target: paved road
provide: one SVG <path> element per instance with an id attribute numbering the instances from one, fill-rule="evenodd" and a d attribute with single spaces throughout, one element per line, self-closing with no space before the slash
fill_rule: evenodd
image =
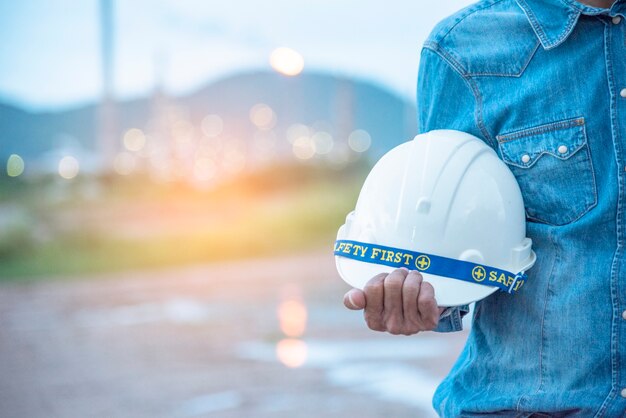
<path id="1" fill-rule="evenodd" d="M 367 331 L 360 314 L 342 309 L 341 298 L 347 288 L 336 276 L 332 258 L 323 252 L 285 257 L 164 270 L 18 283 L 0 284 L 0 417 L 320 417 L 434 416 L 429 404 L 433 390 L 451 365 L 465 341 L 465 333 L 442 335 L 430 333 L 409 337 L 383 335 Z"/>

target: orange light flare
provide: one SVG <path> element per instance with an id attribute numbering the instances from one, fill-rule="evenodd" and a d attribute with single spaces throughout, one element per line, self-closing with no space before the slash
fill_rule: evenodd
<path id="1" fill-rule="evenodd" d="M 286 300 L 281 303 L 278 308 L 278 316 L 281 330 L 286 336 L 294 338 L 301 337 L 304 333 L 306 328 L 307 312 L 305 305 L 300 299 L 291 299 L 290 300 Z"/>
<path id="2" fill-rule="evenodd" d="M 298 339 L 287 338 L 278 342 L 276 348 L 276 355 L 279 361 L 286 366 L 292 368 L 296 368 L 302 366 L 306 362 L 307 356 L 307 346 L 305 342 Z"/>
<path id="3" fill-rule="evenodd" d="M 276 346 L 276 356 L 279 361 L 286 366 L 292 368 L 296 368 L 302 366 L 306 362 L 307 356 L 307 344 L 299 338 L 304 334 L 306 328 L 307 316 L 307 310 L 300 294 L 300 288 L 293 286 L 287 286 L 282 290 L 283 300 L 278 306 L 277 313 L 281 331 L 288 337 L 279 341 Z"/>

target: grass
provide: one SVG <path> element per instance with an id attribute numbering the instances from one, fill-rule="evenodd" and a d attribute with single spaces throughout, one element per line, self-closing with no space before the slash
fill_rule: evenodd
<path id="1" fill-rule="evenodd" d="M 180 185 L 157 186 L 141 180 L 108 183 L 97 199 L 83 199 L 73 190 L 65 190 L 66 198 L 49 203 L 33 197 L 51 189 L 51 184 L 38 185 L 30 184 L 11 190 L 13 199 L 4 198 L 4 202 L 12 202 L 30 214 L 29 220 L 37 220 L 29 231 L 40 229 L 53 231 L 48 239 L 33 242 L 25 238 L 22 225 L 11 234 L 5 233 L 5 252 L 0 241 L 0 280 L 18 280 L 27 278 L 64 277 L 132 269 L 151 269 L 178 265 L 271 255 L 324 247 L 330 251 L 337 229 L 349 211 L 353 210 L 364 174 L 362 169 L 334 172 L 287 167 L 236 180 L 217 189 L 203 192 Z M 140 233 L 127 234 L 127 229 L 140 229 Z M 12 188 L 0 185 L 0 192 Z"/>

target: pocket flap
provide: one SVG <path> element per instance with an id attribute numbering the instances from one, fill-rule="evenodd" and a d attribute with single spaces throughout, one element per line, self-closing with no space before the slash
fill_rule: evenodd
<path id="1" fill-rule="evenodd" d="M 531 167 L 543 154 L 549 154 L 562 160 L 566 160 L 573 155 L 587 143 L 584 126 L 584 118 L 580 117 L 552 123 L 497 136 L 498 141 L 503 160 L 509 164 L 524 168 Z"/>

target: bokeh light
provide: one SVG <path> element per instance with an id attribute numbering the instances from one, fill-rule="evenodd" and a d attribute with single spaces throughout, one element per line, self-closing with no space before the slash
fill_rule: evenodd
<path id="1" fill-rule="evenodd" d="M 230 146 L 225 149 L 222 158 L 222 162 L 224 171 L 230 174 L 236 174 L 240 172 L 245 168 L 246 164 L 246 157 L 244 153 L 238 147 L 234 146 Z"/>
<path id="2" fill-rule="evenodd" d="M 68 180 L 73 178 L 77 176 L 79 172 L 80 168 L 79 162 L 75 157 L 71 156 L 65 156 L 59 161 L 58 168 L 58 172 L 61 177 Z"/>
<path id="3" fill-rule="evenodd" d="M 260 103 L 252 107 L 249 113 L 250 119 L 253 124 L 258 128 L 264 130 L 270 130 L 275 126 L 276 122 L 276 115 L 272 108 L 267 105 L 268 104 Z"/>
<path id="4" fill-rule="evenodd" d="M 136 157 L 132 154 L 128 152 L 119 152 L 116 156 L 113 162 L 114 169 L 118 174 L 123 175 L 129 175 L 135 170 L 136 166 Z"/>
<path id="5" fill-rule="evenodd" d="M 327 154 L 331 152 L 334 145 L 334 141 L 332 136 L 329 132 L 316 132 L 311 139 L 315 145 L 315 149 L 316 153 L 321 154 Z"/>
<path id="6" fill-rule="evenodd" d="M 197 181 L 204 182 L 211 180 L 214 178 L 216 171 L 215 163 L 212 159 L 205 157 L 197 158 L 194 164 L 194 177 Z"/>
<path id="7" fill-rule="evenodd" d="M 287 136 L 287 140 L 292 144 L 300 137 L 307 137 L 311 135 L 311 129 L 307 126 L 303 124 L 294 124 L 290 126 L 287 130 L 286 134 Z"/>
<path id="8" fill-rule="evenodd" d="M 279 361 L 289 368 L 296 368 L 301 366 L 306 362 L 307 354 L 307 346 L 305 342 L 300 340 L 287 338 L 279 341 L 276 347 L 276 355 Z"/>
<path id="9" fill-rule="evenodd" d="M 306 327 L 307 315 L 307 311 L 305 305 L 299 300 L 294 299 L 290 300 L 287 300 L 281 303 L 278 308 L 278 316 L 282 332 L 289 337 L 299 337 L 303 335 Z"/>
<path id="10" fill-rule="evenodd" d="M 144 132 L 142 130 L 135 128 L 130 129 L 124 134 L 123 141 L 125 148 L 130 151 L 140 151 L 145 145 L 146 140 Z"/>
<path id="11" fill-rule="evenodd" d="M 11 154 L 8 158 L 6 168 L 8 176 L 13 177 L 17 177 L 21 175 L 24 171 L 25 165 L 23 159 L 19 155 L 15 154 Z"/>
<path id="12" fill-rule="evenodd" d="M 315 144 L 311 138 L 307 137 L 298 137 L 294 142 L 292 146 L 292 151 L 296 158 L 303 160 L 311 159 L 315 154 L 316 151 Z"/>
<path id="13" fill-rule="evenodd" d="M 276 49 L 271 53 L 270 60 L 271 65 L 274 70 L 284 75 L 291 76 L 295 76 L 301 73 L 304 68 L 304 60 L 301 54 L 291 48 L 281 47 Z"/>
<path id="14" fill-rule="evenodd" d="M 253 141 L 251 149 L 252 151 L 251 155 L 253 156 L 256 163 L 261 163 L 265 164 L 271 161 L 276 155 L 276 147 L 278 140 L 276 133 L 273 131 L 257 131 L 253 136 Z"/>
<path id="15" fill-rule="evenodd" d="M 182 119 L 175 121 L 172 127 L 172 135 L 176 142 L 183 145 L 192 143 L 193 139 L 193 125 L 189 121 Z"/>
<path id="16" fill-rule="evenodd" d="M 340 170 L 344 168 L 355 156 L 353 151 L 349 147 L 346 143 L 341 143 L 334 147 L 333 152 L 326 156 L 326 160 L 330 167 L 336 170 Z"/>
<path id="17" fill-rule="evenodd" d="M 223 122 L 222 118 L 218 115 L 214 114 L 209 114 L 204 117 L 201 123 L 201 128 L 204 135 L 209 138 L 213 138 L 218 136 L 222 133 L 223 129 Z"/>
<path id="18" fill-rule="evenodd" d="M 361 153 L 366 151 L 370 148 L 371 144 L 371 138 L 370 134 L 366 131 L 361 129 L 357 129 L 350 134 L 348 140 L 348 144 L 351 149 L 357 152 Z"/>

